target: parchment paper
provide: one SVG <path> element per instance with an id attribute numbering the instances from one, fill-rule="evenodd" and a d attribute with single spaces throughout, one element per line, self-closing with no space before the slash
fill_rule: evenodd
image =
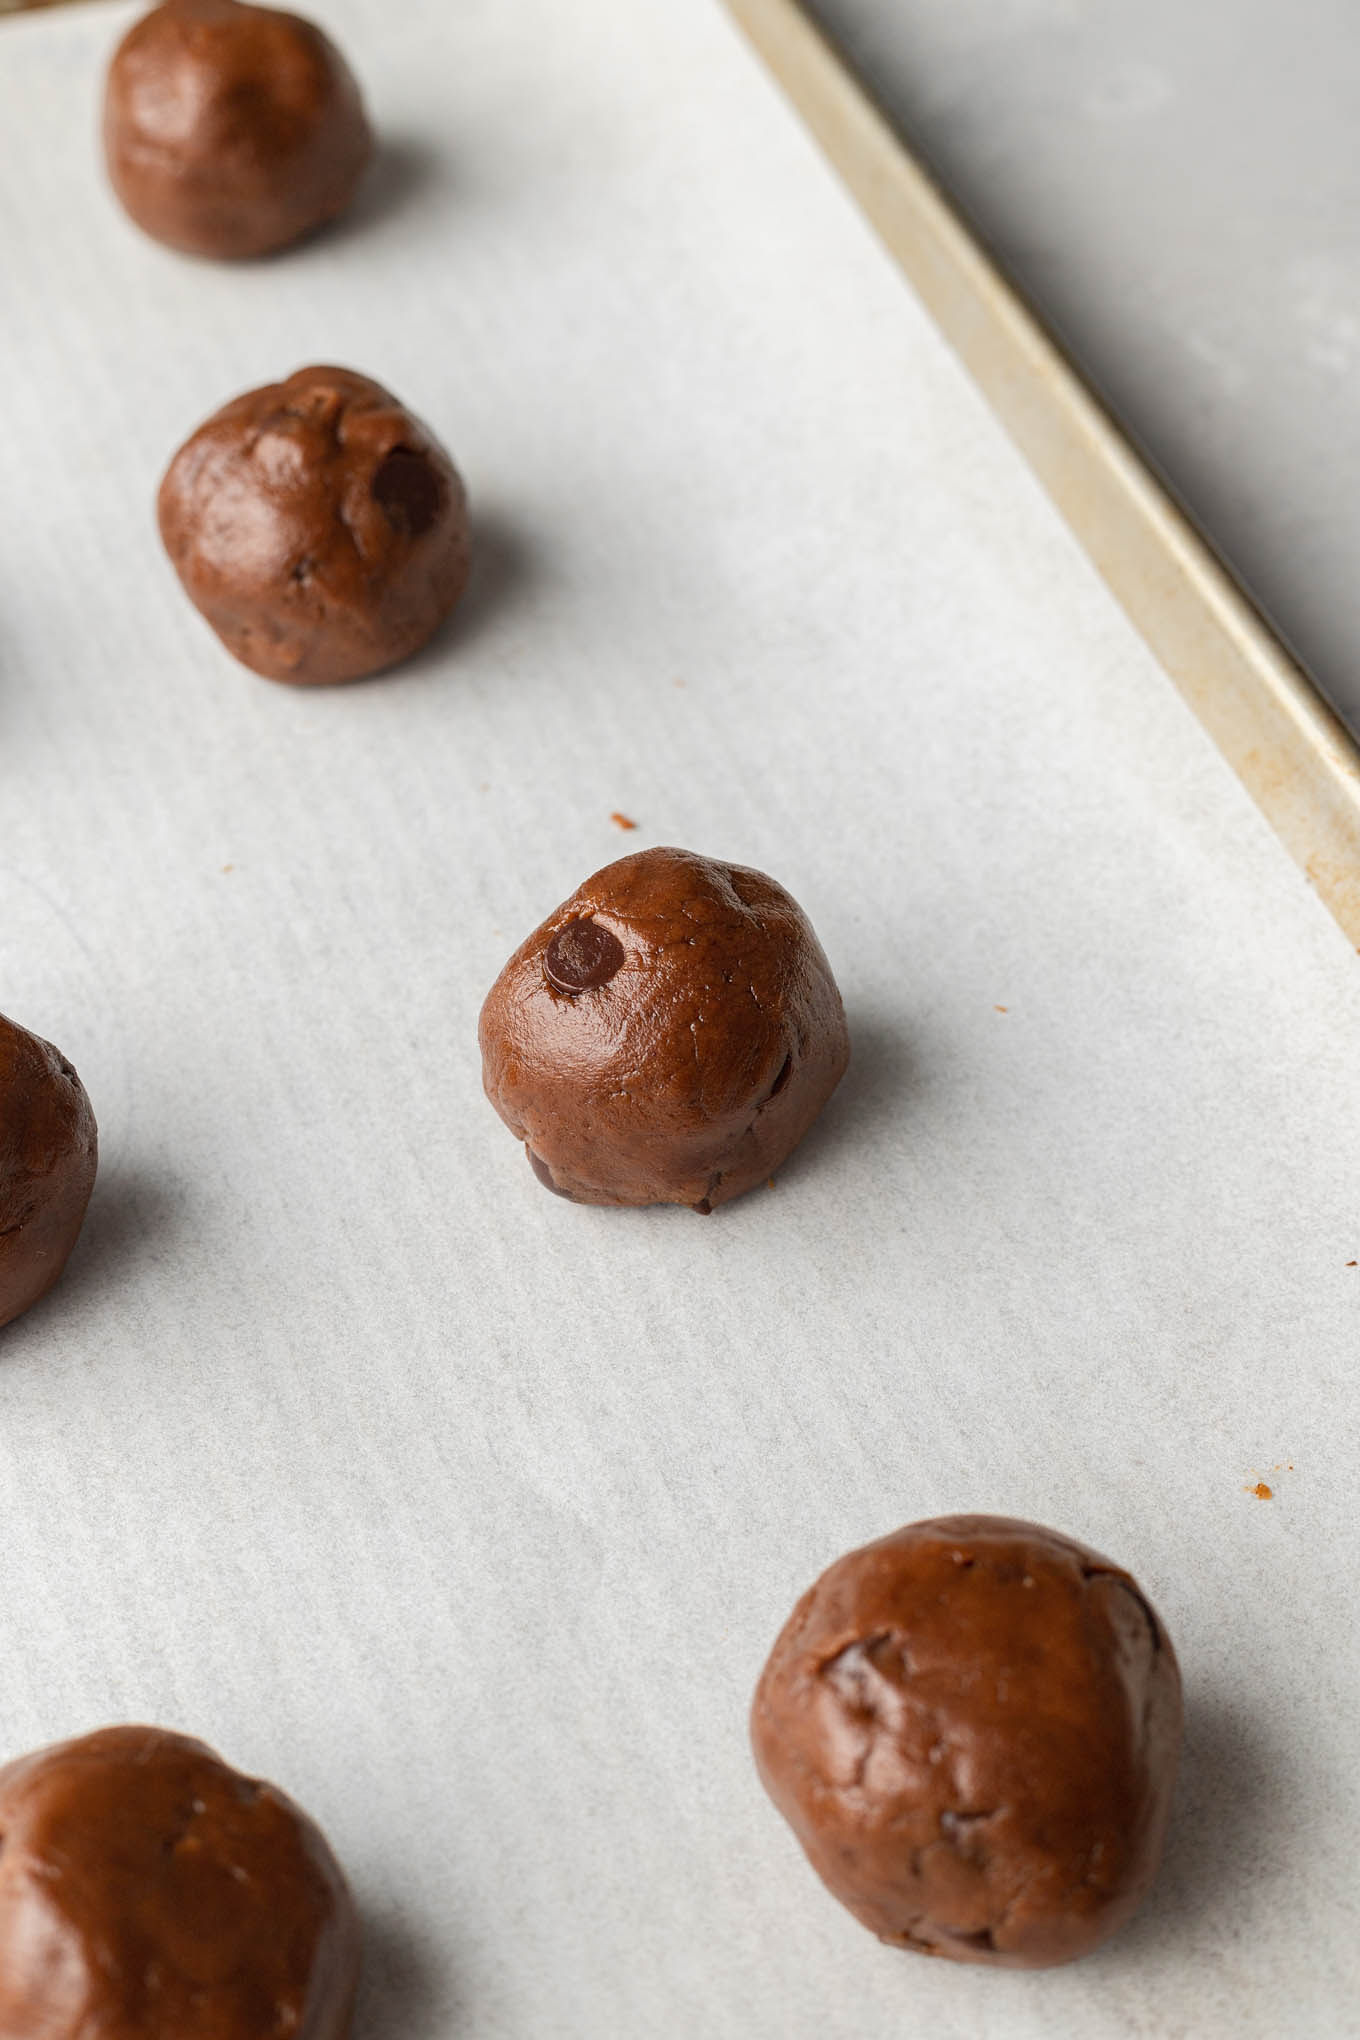
<path id="1" fill-rule="evenodd" d="M 236 269 L 183 261 L 139 238 L 103 190 L 93 142 L 99 71 L 127 9 L 58 10 L 0 38 L 0 1005 L 75 1058 L 100 1113 L 105 1162 L 85 1235 L 61 1288 L 0 1339 L 0 1653 L 5 1754 L 119 1718 L 180 1725 L 290 1789 L 326 1826 L 352 1875 L 371 1929 L 361 2040 L 568 2036 L 988 2040 L 1357 2032 L 1356 1348 L 1360 1345 L 1360 968 L 1120 615 L 782 103 L 711 0 L 316 0 L 366 82 L 387 152 L 354 219 L 287 259 Z M 1173 1630 L 1189 1692 L 1184 1782 L 1166 1869 L 1140 1920 L 1094 1960 L 1037 1977 L 965 1971 L 881 1949 L 822 1892 L 753 1776 L 744 1715 L 762 1658 L 798 1592 L 842 1550 L 917 1516 L 999 1509 L 1055 1523 L 1132 1567 Z M 770 869 L 809 909 L 846 992 L 856 1060 L 839 1098 L 776 1185 L 716 1215 L 583 1211 L 545 1196 L 479 1092 L 476 1010 L 514 942 L 600 863 L 666 841 Z M 153 488 L 178 440 L 229 395 L 319 358 L 386 380 L 445 437 L 468 476 L 482 540 L 476 582 L 456 626 L 399 676 L 337 692 L 289 692 L 234 667 L 184 601 L 154 538 Z"/>

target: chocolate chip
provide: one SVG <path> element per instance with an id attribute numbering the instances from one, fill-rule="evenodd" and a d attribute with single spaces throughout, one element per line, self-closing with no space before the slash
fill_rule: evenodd
<path id="1" fill-rule="evenodd" d="M 938 1930 L 956 1944 L 987 1952 L 995 1952 L 996 1946 L 992 1930 L 988 1928 L 971 1931 L 963 1930 L 941 1925 Z"/>
<path id="2" fill-rule="evenodd" d="M 548 1166 L 527 1144 L 525 1151 L 534 1174 L 540 1183 L 552 1193 L 569 1201 L 577 1201 L 571 1197 L 571 1193 L 560 1188 L 553 1178 Z"/>
<path id="3" fill-rule="evenodd" d="M 610 982 L 623 965 L 626 956 L 622 945 L 613 933 L 593 919 L 570 921 L 552 937 L 545 952 L 544 969 L 550 985 L 560 993 L 571 996 L 601 987 Z"/>
<path id="4" fill-rule="evenodd" d="M 424 455 L 410 448 L 399 446 L 388 453 L 375 473 L 371 486 L 372 494 L 393 528 L 413 538 L 419 538 L 435 524 L 441 507 L 442 491 L 440 478 Z"/>

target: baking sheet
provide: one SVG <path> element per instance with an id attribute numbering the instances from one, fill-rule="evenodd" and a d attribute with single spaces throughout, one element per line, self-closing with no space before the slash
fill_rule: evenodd
<path id="1" fill-rule="evenodd" d="M 1009 285 L 923 166 L 799 0 L 728 0 L 729 5 L 785 89 L 1123 607 L 1353 943 L 1360 940 L 1360 750 L 1297 662 L 1024 300 Z"/>
<path id="2" fill-rule="evenodd" d="M 1156 2036 L 1355 2031 L 1355 1508 L 1360 974 L 1355 957 L 1121 614 L 732 27 L 707 0 L 494 3 L 318 4 L 366 80 L 388 152 L 355 219 L 289 259 L 236 270 L 185 263 L 139 239 L 102 193 L 91 143 L 98 66 L 129 10 L 65 10 L 7 26 L 0 54 L 0 352 L 7 372 L 0 528 L 0 1004 L 73 1055 L 97 1104 L 106 1159 L 85 1235 L 62 1288 L 2 1336 L 0 1414 L 6 1749 L 139 1715 L 196 1731 L 297 1794 L 333 1835 L 371 1926 L 361 2040 L 507 2035 Z M 1096 1959 L 1043 1976 L 967 1972 L 882 1951 L 820 1891 L 753 1777 L 743 1719 L 760 1661 L 797 1592 L 839 1551 L 913 1517 L 968 1507 L 1047 1519 L 1132 1566 L 1173 1629 L 1189 1690 L 1185 1782 L 1165 1873 L 1139 1921 Z M 579 1211 L 543 1195 L 479 1092 L 474 1019 L 503 956 L 583 875 L 623 849 L 669 840 L 767 867 L 808 907 L 846 992 L 857 1057 L 836 1104 L 773 1188 L 716 1215 Z M 184 604 L 154 540 L 153 486 L 177 440 L 226 395 L 319 357 L 383 378 L 444 434 L 466 470 L 483 537 L 476 581 L 456 627 L 400 676 L 334 693 L 293 694 L 235 669 Z"/>
<path id="3" fill-rule="evenodd" d="M 1325 0 L 1201 0 L 1189 8 L 1180 0 L 950 0 L 809 0 L 916 149 L 929 161 L 1177 488 L 1360 738 L 1360 630 L 1352 592 L 1360 515 L 1352 480 L 1360 459 L 1360 417 L 1353 372 L 1360 332 L 1360 274 L 1354 242 L 1353 110 L 1360 87 L 1360 45 L 1353 9 Z"/>

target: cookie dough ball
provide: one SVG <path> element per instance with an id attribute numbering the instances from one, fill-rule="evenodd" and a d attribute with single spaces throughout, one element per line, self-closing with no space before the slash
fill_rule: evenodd
<path id="1" fill-rule="evenodd" d="M 898 1947 L 994 1966 L 1045 1967 L 1087 1954 L 1130 1917 L 1154 1879 L 1167 1823 L 1181 1735 L 1181 1682 L 1170 1639 L 1130 1575 L 1085 1547 L 1041 1526 L 982 1515 L 920 1522 L 838 1560 L 799 1602 L 774 1647 L 755 1694 L 751 1733 L 761 1779 L 829 1890 L 881 1939 Z"/>
<path id="2" fill-rule="evenodd" d="M 119 1726 L 40 1751 L 0 1770 L 0 2035 L 61 2040 L 343 2040 L 349 2029 L 359 1964 L 359 1929 L 343 1874 L 320 1831 L 278 1790 L 236 1773 L 199 1741 L 152 1728 Z"/>
<path id="3" fill-rule="evenodd" d="M 769 1178 L 807 1132 L 846 1070 L 849 1048 L 843 1006 L 829 967 L 806 916 L 783 888 L 759 872 L 667 847 L 623 858 L 594 875 L 523 943 L 503 970 L 481 1010 L 480 1031 L 485 1091 L 546 1186 L 578 1202 L 600 1205 L 684 1204 L 704 1214 Z"/>
<path id="4" fill-rule="evenodd" d="M 188 595 L 235 658 L 267 678 L 298 683 L 326 683 L 361 678 L 391 666 L 422 648 L 455 605 L 467 581 L 470 545 L 465 491 L 456 469 L 434 436 L 381 385 L 343 368 L 313 367 L 234 399 L 201 426 L 177 453 L 160 487 L 158 509 L 162 540 Z"/>
<path id="5" fill-rule="evenodd" d="M 223 259 L 259 256 L 287 245 L 331 220 L 348 206 L 372 154 L 372 138 L 356 81 L 338 50 L 317 26 L 292 14 L 230 0 L 166 0 L 136 22 L 115 53 L 107 79 L 104 115 L 105 152 L 110 180 L 127 213 L 150 236 L 184 252 Z"/>
<path id="6" fill-rule="evenodd" d="M 74 1068 L 57 1049 L 0 1014 L 0 1327 L 15 1318 L 44 1296 L 60 1277 L 79 1233 L 94 1183 L 97 1163 L 97 1129 L 90 1102 Z"/>

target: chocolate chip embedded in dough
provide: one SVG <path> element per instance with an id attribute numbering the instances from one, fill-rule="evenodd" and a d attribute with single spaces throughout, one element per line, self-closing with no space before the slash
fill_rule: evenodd
<path id="1" fill-rule="evenodd" d="M 534 1175 L 543 1186 L 555 1195 L 562 1197 L 568 1201 L 574 1201 L 568 1191 L 562 1189 L 554 1180 L 550 1170 L 532 1148 L 526 1146 L 525 1152 Z"/>
<path id="2" fill-rule="evenodd" d="M 601 988 L 615 977 L 624 964 L 625 952 L 617 937 L 600 923 L 591 919 L 578 919 L 569 922 L 552 937 L 544 954 L 544 972 L 551 984 L 561 995 L 570 996 Z"/>
<path id="3" fill-rule="evenodd" d="M 1155 1876 L 1168 1820 L 1181 1736 L 1181 1690 L 1174 1650 L 1154 1610 L 1127 1573 L 1072 1540 L 1034 1523 L 964 1515 L 917 1523 L 839 1559 L 801 1598 L 775 1644 L 756 1691 L 750 1724 L 761 1779 L 825 1885 L 859 1920 L 890 1945 L 992 1966 L 1044 1967 L 1093 1950 L 1132 1915 Z"/>
<path id="4" fill-rule="evenodd" d="M 161 485 L 158 507 L 163 542 L 187 594 L 235 658 L 267 677 L 306 685 L 355 679 L 387 669 L 424 646 L 460 598 L 469 570 L 470 539 L 465 492 L 456 468 L 432 434 L 381 385 L 348 369 L 317 366 L 236 398 L 207 420 L 178 451 Z"/>
<path id="5" fill-rule="evenodd" d="M 384 457 L 373 478 L 372 493 L 392 524 L 412 538 L 422 537 L 434 524 L 441 508 L 443 488 L 437 471 L 425 455 L 408 447 L 396 447 Z"/>
<path id="6" fill-rule="evenodd" d="M 529 1147 L 539 1178 L 575 1202 L 599 1205 L 683 1204 L 704 1215 L 771 1177 L 814 1122 L 846 1068 L 849 1048 L 844 1011 L 830 968 L 806 916 L 782 886 L 758 871 L 663 847 L 623 858 L 597 873 L 521 944 L 483 1004 L 480 1026 L 485 1091 L 512 1132 Z"/>

